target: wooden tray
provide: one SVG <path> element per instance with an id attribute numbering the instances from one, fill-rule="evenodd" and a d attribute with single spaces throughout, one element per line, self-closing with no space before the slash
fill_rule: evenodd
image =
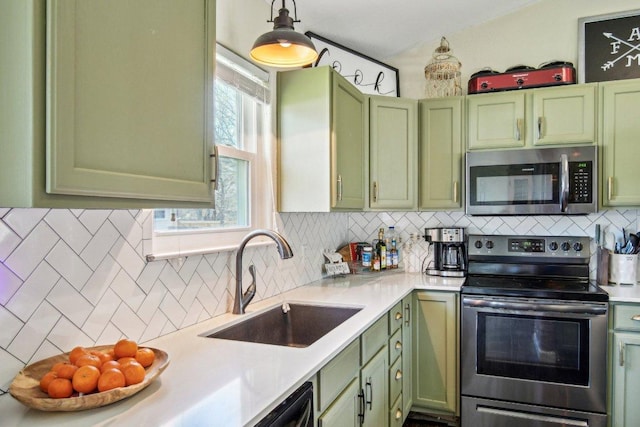
<path id="1" fill-rule="evenodd" d="M 56 399 L 48 397 L 48 395 L 40 390 L 39 383 L 43 375 L 50 370 L 55 363 L 62 362 L 68 362 L 68 353 L 57 355 L 37 362 L 27 366 L 17 374 L 12 383 L 9 390 L 12 396 L 28 407 L 44 411 L 77 411 L 104 406 L 132 396 L 145 388 L 167 367 L 169 360 L 167 353 L 159 349 L 151 348 L 155 354 L 155 359 L 152 365 L 147 368 L 145 379 L 140 383 L 103 392 L 99 392 L 73 397 Z M 87 350 L 106 350 L 113 347 L 112 345 L 87 348 Z"/>

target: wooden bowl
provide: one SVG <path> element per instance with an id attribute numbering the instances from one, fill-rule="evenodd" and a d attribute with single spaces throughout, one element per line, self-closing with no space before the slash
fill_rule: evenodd
<path id="1" fill-rule="evenodd" d="M 17 374 L 12 383 L 9 390 L 12 396 L 28 407 L 44 411 L 77 411 L 104 406 L 132 396 L 145 388 L 168 366 L 169 360 L 167 353 L 159 349 L 151 348 L 155 354 L 155 359 L 152 365 L 146 368 L 146 375 L 144 380 L 140 383 L 103 392 L 97 392 L 80 396 L 75 395 L 71 397 L 55 399 L 50 397 L 40 389 L 39 384 L 43 375 L 48 372 L 55 363 L 62 362 L 68 362 L 68 353 L 47 358 L 27 366 Z M 106 350 L 114 346 L 98 346 L 89 348 L 86 350 Z"/>

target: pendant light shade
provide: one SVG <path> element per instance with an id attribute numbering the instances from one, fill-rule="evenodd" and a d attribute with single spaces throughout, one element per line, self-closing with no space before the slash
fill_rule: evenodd
<path id="1" fill-rule="evenodd" d="M 272 1 L 272 14 L 270 22 L 274 22 L 274 27 L 273 31 L 263 34 L 256 40 L 250 53 L 251 58 L 255 61 L 262 64 L 275 67 L 298 67 L 310 64 L 317 59 L 318 54 L 311 40 L 303 34 L 296 32 L 293 26 L 294 22 L 298 22 L 295 1 L 293 0 L 294 6 L 294 14 L 295 20 L 289 16 L 289 11 L 285 6 L 285 0 L 283 0 L 282 8 L 279 11 L 279 16 L 273 19 L 273 5 L 275 0 Z"/>

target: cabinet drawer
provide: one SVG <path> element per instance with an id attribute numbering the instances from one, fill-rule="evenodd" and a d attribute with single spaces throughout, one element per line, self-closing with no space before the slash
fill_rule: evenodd
<path id="1" fill-rule="evenodd" d="M 394 402 L 399 395 L 401 394 L 402 390 L 403 381 L 402 360 L 400 357 L 391 366 L 389 369 L 389 396 L 390 404 Z"/>
<path id="2" fill-rule="evenodd" d="M 613 325 L 615 329 L 622 329 L 634 331 L 640 331 L 640 305 L 615 305 L 614 308 L 614 325 Z"/>
<path id="3" fill-rule="evenodd" d="M 323 411 L 358 374 L 359 366 L 359 341 L 357 339 L 352 343 L 320 370 L 318 377 L 318 410 Z"/>
<path id="4" fill-rule="evenodd" d="M 400 394 L 394 403 L 390 406 L 389 419 L 389 427 L 402 427 L 404 418 L 403 409 L 403 401 L 402 394 Z"/>
<path id="5" fill-rule="evenodd" d="M 386 344 L 388 339 L 387 326 L 387 321 L 388 315 L 384 315 L 379 319 L 363 333 L 361 337 L 362 355 L 362 364 L 363 366 Z"/>
<path id="6" fill-rule="evenodd" d="M 393 334 L 395 330 L 400 329 L 402 325 L 403 319 L 402 301 L 400 301 L 389 311 L 389 334 Z"/>
<path id="7" fill-rule="evenodd" d="M 392 364 L 396 359 L 401 356 L 403 350 L 402 334 L 402 330 L 397 330 L 389 339 L 389 345 L 388 343 L 389 353 L 389 360 Z"/>

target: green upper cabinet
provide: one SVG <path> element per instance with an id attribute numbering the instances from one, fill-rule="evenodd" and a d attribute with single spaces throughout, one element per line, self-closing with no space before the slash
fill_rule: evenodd
<path id="1" fill-rule="evenodd" d="M 419 210 L 446 209 L 460 209 L 462 205 L 461 201 L 463 174 L 463 124 L 464 98 L 460 97 L 423 100 L 419 102 L 419 150 L 420 156 L 419 179 Z"/>
<path id="2" fill-rule="evenodd" d="M 533 134 L 531 138 L 533 145 L 537 146 L 567 144 L 592 144 L 596 139 L 596 84 L 585 84 L 539 89 L 530 91 L 533 103 L 531 123 L 529 127 Z"/>
<path id="3" fill-rule="evenodd" d="M 408 99 L 379 96 L 371 96 L 370 102 L 370 208 L 378 210 L 403 210 L 408 211 L 417 209 L 417 186 L 418 140 L 417 132 L 418 114 L 417 101 Z"/>
<path id="4" fill-rule="evenodd" d="M 368 142 L 366 121 L 368 116 L 366 98 L 362 93 L 329 66 L 277 73 L 278 102 L 279 210 L 283 212 L 328 212 L 334 210 L 364 210 L 367 193 L 364 180 L 368 169 L 366 161 Z"/>
<path id="5" fill-rule="evenodd" d="M 0 16 L 0 24 L 14 36 L 8 49 L 0 49 L 0 63 L 8 72 L 13 91 L 0 101 L 1 121 L 9 135 L 2 145 L 11 155 L 0 159 L 0 206 L 99 207 L 206 206 L 212 205 L 210 156 L 213 146 L 211 121 L 215 52 L 215 0 L 173 2 L 110 0 L 47 1 L 11 2 Z M 4 114 L 19 105 L 6 129 Z"/>
<path id="6" fill-rule="evenodd" d="M 492 93 L 471 95 L 467 97 L 468 131 L 468 146 L 469 150 L 500 148 L 522 148 L 525 144 L 525 95 L 520 92 L 504 92 L 500 93 Z"/>
<path id="7" fill-rule="evenodd" d="M 640 187 L 637 183 L 638 177 L 638 162 L 640 158 L 640 145 L 638 141 L 640 133 L 640 122 L 636 114 L 640 109 L 640 79 L 600 83 L 601 150 L 600 154 L 601 174 L 601 199 L 603 207 L 633 207 L 640 206 Z"/>
<path id="8" fill-rule="evenodd" d="M 584 84 L 531 89 L 527 90 L 473 95 L 467 96 L 468 132 L 468 150 L 504 148 L 529 148 L 550 145 L 589 144 L 596 142 L 596 84 Z"/>

